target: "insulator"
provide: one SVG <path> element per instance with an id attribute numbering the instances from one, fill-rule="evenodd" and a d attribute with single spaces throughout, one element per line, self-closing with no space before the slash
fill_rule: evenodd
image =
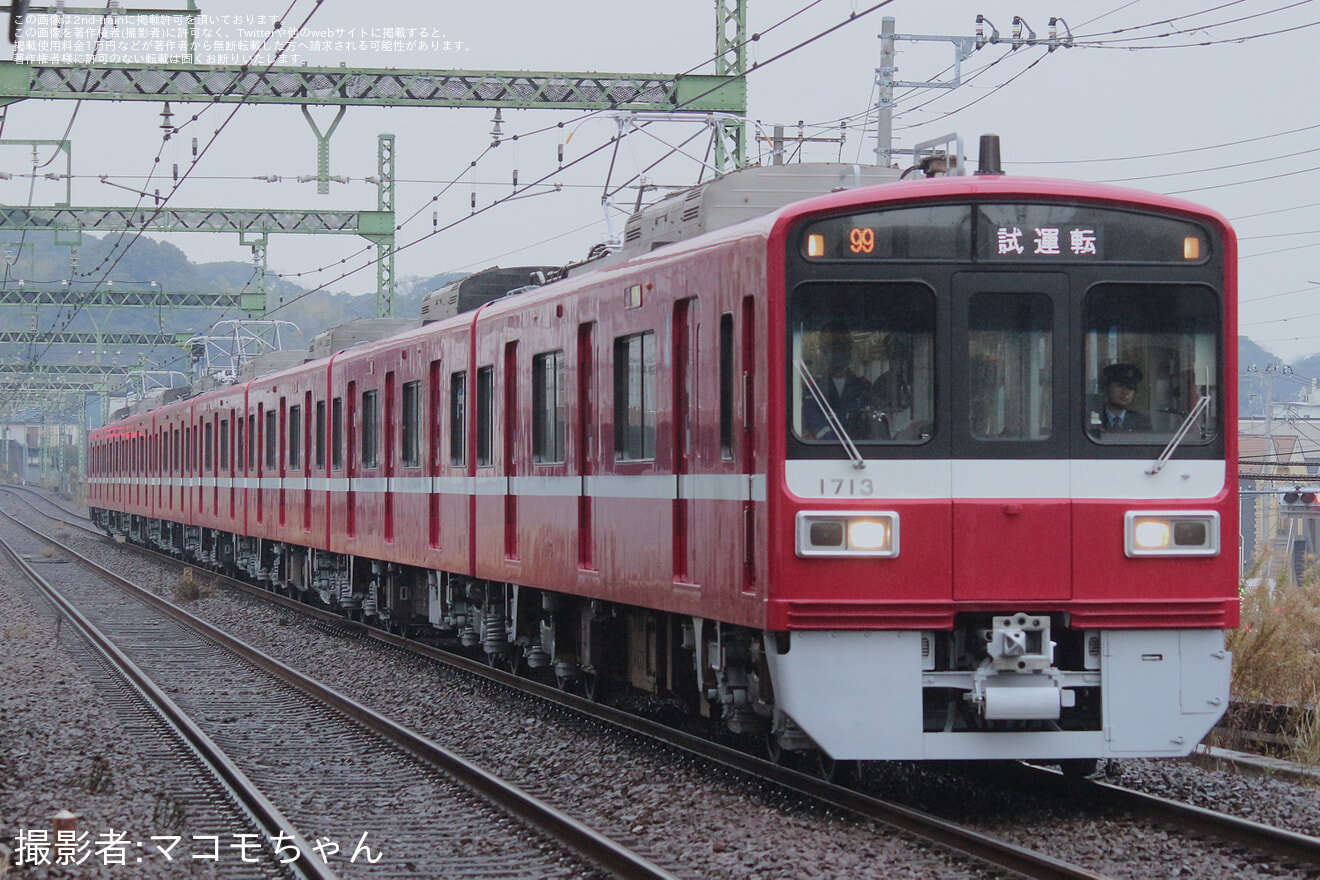
<path id="1" fill-rule="evenodd" d="M 564 144 L 561 142 L 558 146 L 558 163 L 562 165 L 564 158 Z"/>
<path id="2" fill-rule="evenodd" d="M 172 174 L 174 182 L 178 182 L 178 164 L 174 163 L 172 167 Z"/>
<path id="3" fill-rule="evenodd" d="M 518 170 L 513 168 L 512 177 L 512 186 L 516 189 L 518 185 Z"/>
<path id="4" fill-rule="evenodd" d="M 471 194 L 470 204 L 473 211 L 475 211 L 477 198 L 474 190 Z"/>

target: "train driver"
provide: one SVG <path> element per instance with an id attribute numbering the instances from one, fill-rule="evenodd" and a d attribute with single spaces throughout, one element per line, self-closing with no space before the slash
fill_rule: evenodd
<path id="1" fill-rule="evenodd" d="M 1112 363 L 1103 368 L 1102 377 L 1104 401 L 1100 415 L 1100 430 L 1111 432 L 1135 432 L 1152 430 L 1152 424 L 1148 416 L 1131 408 L 1140 382 L 1143 378 L 1143 372 L 1135 364 L 1121 363 Z"/>
<path id="2" fill-rule="evenodd" d="M 842 321 L 833 321 L 823 326 L 818 337 L 821 356 L 825 363 L 825 375 L 818 380 L 822 394 L 846 431 L 855 439 L 872 439 L 871 421 L 873 401 L 873 392 L 871 382 L 853 370 L 853 335 Z M 808 435 L 816 439 L 833 439 L 833 433 L 824 416 L 813 404 L 806 413 Z"/>

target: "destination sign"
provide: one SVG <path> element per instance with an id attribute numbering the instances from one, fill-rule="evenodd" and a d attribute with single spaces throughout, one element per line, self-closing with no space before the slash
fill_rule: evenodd
<path id="1" fill-rule="evenodd" d="M 938 205 L 871 212 L 816 221 L 805 228 L 800 240 L 801 254 L 810 261 L 927 261 L 1045 263 L 1131 263 L 1200 264 L 1210 258 L 1210 235 L 1198 224 L 1171 217 L 1096 207 L 1084 204 L 1010 204 Z"/>

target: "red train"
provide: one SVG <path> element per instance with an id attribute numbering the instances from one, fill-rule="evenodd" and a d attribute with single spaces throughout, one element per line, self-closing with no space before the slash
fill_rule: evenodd
<path id="1" fill-rule="evenodd" d="M 1089 759 L 1188 753 L 1226 708 L 1231 660 L 1222 635 L 1238 621 L 1235 399 L 1236 237 L 1223 217 L 1179 200 L 1097 185 L 981 174 L 863 186 L 805 200 L 499 300 L 418 329 L 117 421 L 89 437 L 90 506 L 102 527 L 399 630 L 451 629 L 499 663 L 552 668 L 564 686 L 620 684 L 681 698 L 739 731 L 764 734 L 773 751 L 818 754 L 824 759 Z"/>

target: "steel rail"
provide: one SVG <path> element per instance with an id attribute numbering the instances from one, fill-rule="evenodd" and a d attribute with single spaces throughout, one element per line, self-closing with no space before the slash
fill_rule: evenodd
<path id="1" fill-rule="evenodd" d="M 535 697 L 709 761 L 733 772 L 769 781 L 799 796 L 895 828 L 951 852 L 1025 877 L 1043 880 L 1104 880 L 1104 876 L 1033 850 L 973 830 L 905 806 L 875 798 L 716 743 L 665 726 L 475 661 L 349 620 L 339 615 L 219 574 L 217 580 L 229 586 L 313 618 L 361 634 L 391 648 L 416 655 L 496 681 L 516 691 Z M 132 544 L 126 545 L 175 566 L 193 567 L 174 558 Z M 365 719 L 375 715 L 370 709 L 359 707 Z"/>
<path id="2" fill-rule="evenodd" d="M 574 818 L 438 744 L 403 727 L 371 709 L 323 685 L 262 652 L 199 619 L 115 573 L 86 556 L 42 533 L 1 510 L 0 515 L 55 545 L 79 563 L 120 586 L 164 614 L 328 706 L 349 717 L 423 762 L 467 786 L 482 798 L 502 808 L 585 859 L 619 876 L 641 880 L 677 880 L 676 876 Z"/>
<path id="3" fill-rule="evenodd" d="M 495 679 L 516 690 L 549 701 L 740 771 L 763 777 L 812 798 L 903 829 L 915 835 L 963 853 L 1030 876 L 1091 877 L 1099 876 L 1008 843 L 1001 862 L 961 848 L 966 835 L 979 834 L 905 807 L 875 799 L 705 740 L 488 666 L 342 617 L 244 582 L 221 576 L 228 585 L 313 617 L 351 629 L 388 646 Z M 1050 785 L 1061 797 L 1082 793 L 1109 799 L 1125 808 L 1174 824 L 1198 828 L 1249 846 L 1310 863 L 1320 863 L 1320 839 L 1099 781 L 1070 779 L 1052 769 L 1021 765 L 1022 771 L 1041 784 Z M 1034 873 L 1034 859 L 1038 857 L 1058 867 L 1062 874 Z M 186 564 L 146 549 L 128 545 L 174 564 Z M 924 822 L 936 823 L 927 830 Z"/>
<path id="4" fill-rule="evenodd" d="M 95 650 L 133 686 L 142 701 L 154 709 L 173 732 L 184 740 L 201 762 L 229 795 L 251 818 L 255 826 L 271 841 L 283 834 L 302 853 L 313 853 L 311 845 L 208 735 L 130 659 L 74 606 L 1 536 L 0 548 L 64 618 L 68 620 Z M 319 865 L 309 856 L 283 865 L 292 875 L 309 880 L 337 880 L 338 875 L 326 865 Z M 25 528 L 29 527 L 0 511 L 7 518 Z"/>
<path id="5" fill-rule="evenodd" d="M 1131 789 L 1105 781 L 1092 779 L 1069 779 L 1051 768 L 1021 765 L 1020 771 L 1031 779 L 1034 787 L 1049 786 L 1061 797 L 1083 795 L 1167 823 L 1207 833 L 1277 855 L 1312 864 L 1320 864 L 1320 838 L 1267 825 L 1262 823 Z"/>

